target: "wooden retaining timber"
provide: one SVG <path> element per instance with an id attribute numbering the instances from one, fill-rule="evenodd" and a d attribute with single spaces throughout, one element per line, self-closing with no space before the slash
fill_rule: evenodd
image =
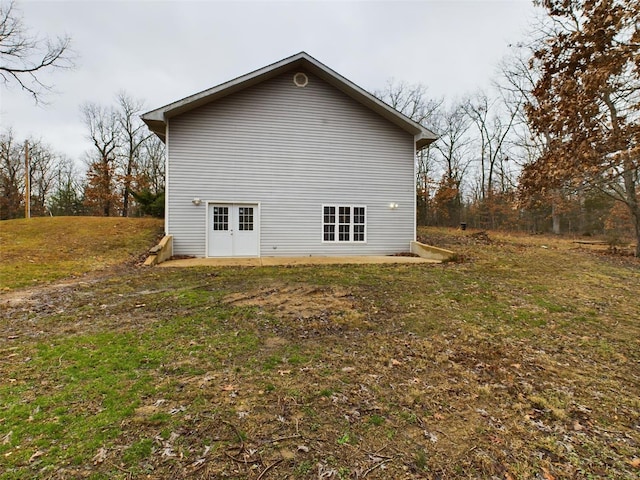
<path id="1" fill-rule="evenodd" d="M 151 266 L 156 265 L 165 261 L 172 257 L 173 253 L 172 240 L 172 235 L 168 235 L 163 237 L 159 244 L 153 247 L 148 251 L 149 255 L 143 264 L 146 266 Z"/>
<path id="2" fill-rule="evenodd" d="M 455 254 L 453 251 L 448 250 L 428 245 L 416 241 L 412 241 L 410 245 L 410 249 L 411 253 L 415 254 L 423 258 L 440 261 L 447 261 L 453 258 Z"/>

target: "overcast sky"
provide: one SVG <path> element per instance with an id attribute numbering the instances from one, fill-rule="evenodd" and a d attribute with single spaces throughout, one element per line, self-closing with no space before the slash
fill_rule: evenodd
<path id="1" fill-rule="evenodd" d="M 16 88 L 0 87 L 0 125 L 3 130 L 11 126 L 19 139 L 32 135 L 51 145 L 55 150 L 79 161 L 90 147 L 80 113 L 80 105 L 86 102 L 112 104 L 118 91 L 124 90 L 133 97 L 144 101 L 148 111 L 303 51 L 367 90 L 382 89 L 389 79 L 425 84 L 431 97 L 455 98 L 488 87 L 500 60 L 508 51 L 508 45 L 521 39 L 535 13 L 531 0 L 319 1 L 149 1 L 145 0 L 109 1 L 47 1 L 17 0 L 16 5 L 32 33 L 53 36 L 69 34 L 76 57 L 75 70 L 60 70 L 42 77 L 44 81 L 55 84 L 56 93 L 47 96 L 48 106 L 37 106 L 29 95 Z"/>

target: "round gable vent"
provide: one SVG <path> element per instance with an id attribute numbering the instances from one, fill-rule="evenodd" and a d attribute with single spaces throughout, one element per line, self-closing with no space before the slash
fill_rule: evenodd
<path id="1" fill-rule="evenodd" d="M 294 84 L 298 87 L 305 87 L 308 83 L 308 79 L 307 75 L 301 72 L 297 72 L 299 73 L 294 74 L 293 79 Z"/>

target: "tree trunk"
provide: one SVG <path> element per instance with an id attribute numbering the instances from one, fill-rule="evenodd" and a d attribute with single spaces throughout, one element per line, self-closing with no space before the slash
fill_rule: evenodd
<path id="1" fill-rule="evenodd" d="M 630 202 L 629 207 L 631 211 L 631 215 L 634 226 L 636 243 L 635 252 L 636 257 L 640 258 L 640 205 L 638 204 L 637 195 L 635 198 L 635 202 Z"/>
<path id="2" fill-rule="evenodd" d="M 639 258 L 640 258 L 640 218 L 636 217 L 635 218 L 635 225 L 636 241 L 635 256 Z"/>
<path id="3" fill-rule="evenodd" d="M 557 203 L 555 199 L 553 199 L 552 202 L 552 230 L 553 234 L 559 235 L 561 233 L 561 229 L 560 216 L 558 212 Z"/>
<path id="4" fill-rule="evenodd" d="M 124 187 L 123 200 L 122 217 L 128 217 L 129 213 L 129 202 L 130 192 L 129 183 L 127 180 Z"/>
<path id="5" fill-rule="evenodd" d="M 630 156 L 625 159 L 624 164 L 625 172 L 623 176 L 627 199 L 627 205 L 630 211 L 635 230 L 636 242 L 635 256 L 640 258 L 640 205 L 638 201 L 638 196 L 636 188 L 636 181 L 635 176 L 636 172 L 635 165 Z"/>
<path id="6" fill-rule="evenodd" d="M 123 184 L 124 184 L 123 195 L 123 202 L 122 217 L 129 217 L 129 201 L 131 194 L 131 178 L 133 170 L 133 164 L 135 159 L 132 153 L 130 153 L 127 162 L 126 170 L 124 179 Z M 129 151 L 133 153 L 134 147 L 130 141 L 129 147 Z"/>

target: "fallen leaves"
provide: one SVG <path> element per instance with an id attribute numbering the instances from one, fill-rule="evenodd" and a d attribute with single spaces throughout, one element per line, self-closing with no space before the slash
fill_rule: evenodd
<path id="1" fill-rule="evenodd" d="M 98 465 L 102 463 L 106 460 L 108 451 L 105 447 L 101 447 L 96 454 L 92 459 L 94 465 Z"/>
<path id="2" fill-rule="evenodd" d="M 13 435 L 13 430 L 10 431 L 2 437 L 1 442 L 2 445 L 6 445 L 10 443 L 11 442 L 11 438 Z"/>
<path id="3" fill-rule="evenodd" d="M 179 406 L 171 409 L 167 412 L 171 415 L 175 415 L 182 412 L 186 411 L 186 407 L 182 405 Z"/>
<path id="4" fill-rule="evenodd" d="M 640 468 L 640 458 L 634 458 L 632 459 L 627 461 L 628 464 L 635 468 Z"/>
<path id="5" fill-rule="evenodd" d="M 293 460 L 295 457 L 295 453 L 289 450 L 285 449 L 281 449 L 280 452 L 280 454 L 284 460 Z"/>
<path id="6" fill-rule="evenodd" d="M 31 463 L 38 458 L 44 455 L 45 453 L 45 452 L 41 450 L 38 450 L 32 454 L 28 461 L 30 463 Z"/>
<path id="7" fill-rule="evenodd" d="M 207 458 L 211 449 L 211 446 L 207 445 L 206 444 L 203 452 L 202 455 L 198 458 L 191 464 L 191 468 L 196 469 L 197 469 L 203 465 L 207 460 Z"/>
<path id="8" fill-rule="evenodd" d="M 175 432 L 171 432 L 168 439 L 164 439 L 161 435 L 157 435 L 154 439 L 160 446 L 160 457 L 178 457 L 182 458 L 182 451 L 178 455 L 174 450 L 174 442 L 178 439 L 180 435 Z"/>
<path id="9" fill-rule="evenodd" d="M 431 443 L 435 443 L 434 444 L 438 442 L 438 436 L 432 432 L 430 432 L 426 430 L 424 430 L 423 433 L 426 439 L 427 438 Z"/>

